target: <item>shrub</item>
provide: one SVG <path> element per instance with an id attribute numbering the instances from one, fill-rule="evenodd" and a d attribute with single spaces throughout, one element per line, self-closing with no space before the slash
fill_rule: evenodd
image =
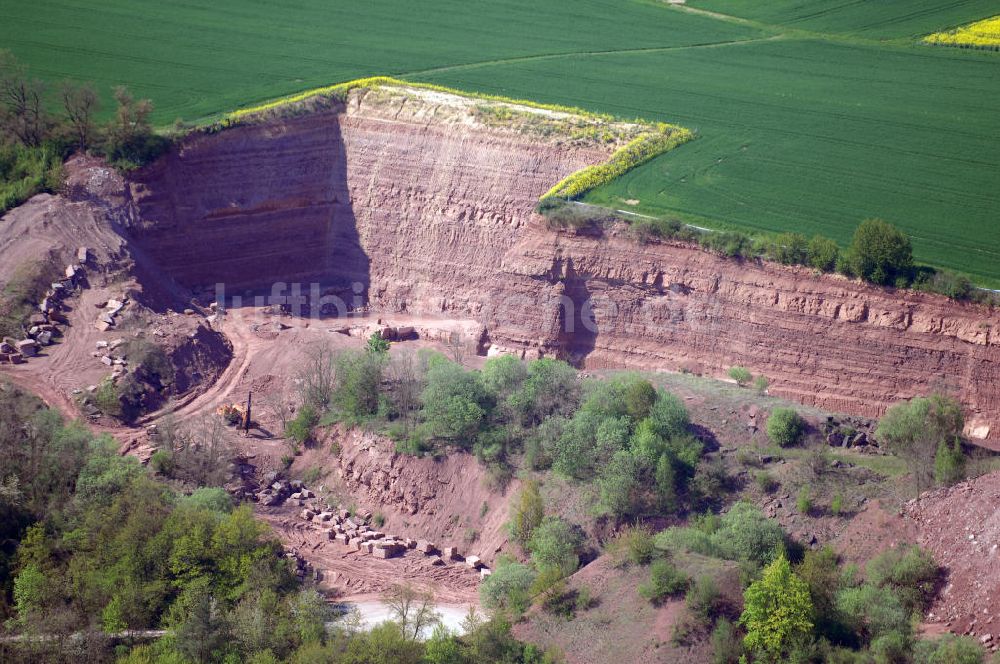
<path id="1" fill-rule="evenodd" d="M 641 486 L 640 481 L 641 465 L 633 454 L 626 450 L 618 450 L 611 459 L 602 473 L 598 480 L 601 507 L 615 517 L 622 518 L 633 514 L 637 508 L 638 492 Z"/>
<path id="2" fill-rule="evenodd" d="M 480 585 L 480 597 L 485 607 L 489 609 L 510 611 L 517 615 L 522 613 L 531 605 L 530 589 L 535 580 L 535 572 L 528 566 L 520 563 L 502 559 L 491 574 Z"/>
<path id="3" fill-rule="evenodd" d="M 758 394 L 763 395 L 767 392 L 769 385 L 769 380 L 766 376 L 760 375 L 753 379 L 753 385 L 755 390 Z"/>
<path id="4" fill-rule="evenodd" d="M 940 577 L 941 571 L 928 552 L 916 546 L 904 546 L 886 550 L 868 562 L 866 571 L 869 582 L 881 588 L 888 588 L 898 597 L 909 611 L 922 611 L 927 608 L 934 593 L 935 586 Z"/>
<path id="5" fill-rule="evenodd" d="M 809 514 L 811 511 L 813 506 L 811 494 L 807 486 L 803 486 L 798 493 L 796 501 L 796 506 L 799 512 L 803 514 Z"/>
<path id="6" fill-rule="evenodd" d="M 647 528 L 640 526 L 627 526 L 618 532 L 607 547 L 615 566 L 622 567 L 628 564 L 645 565 L 651 562 L 656 554 L 656 550 L 653 536 Z"/>
<path id="7" fill-rule="evenodd" d="M 912 256 L 912 246 L 909 238 L 894 226 L 880 219 L 870 219 L 862 222 L 856 230 L 846 258 L 853 274 L 867 281 L 881 285 L 894 284 L 898 278 L 908 279 L 913 267 Z"/>
<path id="8" fill-rule="evenodd" d="M 916 642 L 913 654 L 913 664 L 982 664 L 985 653 L 979 644 L 972 638 L 947 634 L 935 640 L 920 640 Z"/>
<path id="9" fill-rule="evenodd" d="M 728 376 L 736 382 L 741 387 L 743 387 L 750 383 L 753 377 L 750 371 L 744 367 L 740 366 L 733 366 L 728 371 Z"/>
<path id="10" fill-rule="evenodd" d="M 960 439 L 956 438 L 951 444 L 945 441 L 940 442 L 936 452 L 934 470 L 935 482 L 940 485 L 952 485 L 965 478 L 965 456 L 963 452 Z"/>
<path id="11" fill-rule="evenodd" d="M 319 415 L 310 404 L 304 404 L 299 410 L 295 417 L 286 426 L 284 435 L 299 444 L 305 444 L 312 440 L 313 432 L 313 428 L 319 423 Z"/>
<path id="12" fill-rule="evenodd" d="M 149 466 L 154 472 L 162 475 L 168 477 L 172 475 L 175 466 L 173 456 L 165 450 L 158 450 L 150 457 Z"/>
<path id="13" fill-rule="evenodd" d="M 784 552 L 785 533 L 779 523 L 768 518 L 753 504 L 739 500 L 721 517 L 703 517 L 695 519 L 692 526 L 669 528 L 659 533 L 655 538 L 656 545 L 663 549 L 681 548 L 705 555 L 725 559 L 746 561 L 760 566 L 765 565 Z"/>
<path id="14" fill-rule="evenodd" d="M 538 570 L 548 567 L 559 569 L 565 577 L 575 572 L 579 564 L 579 550 L 582 544 L 582 539 L 576 529 L 561 518 L 549 516 L 544 518 L 539 526 L 535 529 L 530 538 L 528 547 L 531 553 L 532 560 Z"/>
<path id="15" fill-rule="evenodd" d="M 808 241 L 804 235 L 790 232 L 777 235 L 774 240 L 774 247 L 773 256 L 775 260 L 784 264 L 792 265 L 805 263 L 808 256 Z"/>
<path id="16" fill-rule="evenodd" d="M 667 560 L 659 558 L 650 567 L 650 578 L 648 582 L 639 585 L 638 590 L 640 595 L 655 605 L 659 605 L 672 596 L 678 595 L 686 590 L 690 582 L 688 577 Z"/>
<path id="17" fill-rule="evenodd" d="M 910 614 L 900 600 L 891 590 L 867 583 L 861 586 L 841 590 L 836 597 L 836 609 L 854 633 L 858 634 L 864 642 L 870 642 L 891 632 L 910 633 Z"/>
<path id="18" fill-rule="evenodd" d="M 760 471 L 754 474 L 754 479 L 759 488 L 765 493 L 772 493 L 780 486 L 779 482 L 772 477 L 767 471 Z"/>
<path id="19" fill-rule="evenodd" d="M 842 513 L 844 508 L 843 501 L 843 497 L 839 492 L 832 497 L 830 505 L 830 510 L 832 514 L 838 516 Z"/>
<path id="20" fill-rule="evenodd" d="M 829 272 L 835 269 L 839 253 L 839 248 L 836 242 L 820 235 L 816 235 L 810 241 L 807 250 L 807 261 L 810 266 L 818 270 L 825 272 Z"/>
<path id="21" fill-rule="evenodd" d="M 527 545 L 535 530 L 542 522 L 544 515 L 544 506 L 537 481 L 527 480 L 523 485 L 511 508 L 511 520 L 509 524 L 510 537 L 524 549 Z"/>
<path id="22" fill-rule="evenodd" d="M 685 598 L 685 603 L 690 614 L 702 628 L 712 624 L 714 617 L 721 611 L 723 599 L 713 578 L 708 575 L 701 575 L 688 588 Z"/>
<path id="23" fill-rule="evenodd" d="M 736 628 L 729 619 L 723 618 L 718 620 L 710 637 L 711 652 L 711 664 L 738 664 L 743 651 L 740 637 Z"/>
<path id="24" fill-rule="evenodd" d="M 774 409 L 767 420 L 766 426 L 767 434 L 771 441 L 783 447 L 791 446 L 798 443 L 804 431 L 805 423 L 795 410 L 790 408 L 779 407 Z"/>

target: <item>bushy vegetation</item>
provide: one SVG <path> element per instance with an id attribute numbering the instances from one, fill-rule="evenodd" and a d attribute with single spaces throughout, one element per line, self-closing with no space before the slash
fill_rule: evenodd
<path id="1" fill-rule="evenodd" d="M 767 419 L 766 428 L 769 439 L 776 444 L 782 447 L 792 446 L 799 442 L 805 430 L 805 422 L 795 409 L 784 407 L 774 408 Z"/>
<path id="2" fill-rule="evenodd" d="M 97 125 L 96 116 L 100 110 L 100 98 L 91 85 L 80 85 L 67 81 L 54 91 L 44 81 L 30 77 L 28 69 L 7 50 L 0 50 L 0 215 L 40 192 L 56 192 L 62 185 L 62 162 L 74 150 L 93 150 L 106 155 L 111 163 L 123 169 L 134 168 L 155 158 L 168 147 L 169 141 L 153 132 L 149 122 L 152 104 L 149 100 L 137 100 L 123 87 L 114 88 L 114 96 L 117 106 L 115 118 L 103 128 Z"/>
<path id="3" fill-rule="evenodd" d="M 924 41 L 931 44 L 969 48 L 996 50 L 1000 51 L 1000 16 L 994 16 L 944 32 L 936 32 L 925 37 Z"/>
<path id="4" fill-rule="evenodd" d="M 925 490 L 935 483 L 946 485 L 954 483 L 964 478 L 965 455 L 962 449 L 961 436 L 964 425 L 961 405 L 955 398 L 939 394 L 934 394 L 929 397 L 919 397 L 889 408 L 880 421 L 876 433 L 879 440 L 885 443 L 889 450 L 906 461 L 912 479 L 918 492 Z"/>
<path id="5" fill-rule="evenodd" d="M 785 549 L 785 534 L 778 522 L 767 518 L 755 505 L 741 501 L 734 504 L 727 512 L 720 516 L 706 515 L 692 519 L 691 526 L 669 528 L 657 534 L 655 540 L 658 547 L 665 550 L 685 550 L 708 556 L 737 561 L 743 561 L 758 566 L 766 565 Z"/>

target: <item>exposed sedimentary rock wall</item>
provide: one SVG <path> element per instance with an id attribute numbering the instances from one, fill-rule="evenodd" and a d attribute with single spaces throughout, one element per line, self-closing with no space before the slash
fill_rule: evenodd
<path id="1" fill-rule="evenodd" d="M 935 296 L 881 291 L 832 276 L 816 277 L 807 270 L 731 260 L 675 244 L 640 245 L 613 232 L 603 236 L 549 231 L 533 210 L 537 198 L 560 178 L 582 166 L 605 159 L 611 148 L 484 127 L 445 98 L 371 103 L 355 94 L 345 107 L 196 138 L 134 179 L 132 189 L 138 212 L 133 237 L 181 283 L 201 287 L 224 281 L 230 289 L 266 288 L 275 281 L 317 281 L 339 293 L 360 290 L 371 306 L 481 320 L 487 329 L 482 346 L 533 354 L 563 354 L 588 367 L 688 368 L 716 374 L 737 363 L 770 377 L 773 392 L 829 409 L 876 416 L 895 401 L 939 389 L 961 396 L 978 436 L 1000 437 L 1000 316 L 979 307 L 956 304 Z"/>

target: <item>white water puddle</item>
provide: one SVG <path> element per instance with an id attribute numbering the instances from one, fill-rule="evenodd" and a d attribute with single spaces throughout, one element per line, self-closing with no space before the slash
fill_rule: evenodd
<path id="1" fill-rule="evenodd" d="M 366 629 L 376 626 L 393 618 L 391 611 L 385 603 L 375 600 L 370 601 L 348 602 L 338 605 L 343 608 L 345 614 L 355 609 L 359 611 L 361 626 Z M 451 633 L 458 634 L 464 633 L 462 624 L 469 612 L 469 605 L 459 605 L 439 604 L 434 607 L 440 617 L 440 621 Z M 433 631 L 433 626 L 420 633 L 422 638 L 429 638 Z"/>

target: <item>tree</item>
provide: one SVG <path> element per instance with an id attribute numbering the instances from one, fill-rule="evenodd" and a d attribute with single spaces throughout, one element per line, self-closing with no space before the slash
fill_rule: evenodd
<path id="1" fill-rule="evenodd" d="M 779 407 L 774 409 L 767 420 L 766 427 L 768 437 L 775 443 L 782 447 L 787 447 L 798 443 L 803 433 L 805 426 L 805 422 L 795 410 L 790 408 Z"/>
<path id="2" fill-rule="evenodd" d="M 657 389 L 647 380 L 638 379 L 630 383 L 625 390 L 624 399 L 626 411 L 629 416 L 634 422 L 638 422 L 646 418 L 649 414 L 658 397 Z"/>
<path id="3" fill-rule="evenodd" d="M 480 597 L 485 607 L 492 610 L 499 610 L 508 611 L 518 616 L 529 608 L 531 602 L 530 589 L 534 582 L 536 574 L 529 566 L 507 559 L 501 559 L 492 573 L 480 585 Z"/>
<path id="4" fill-rule="evenodd" d="M 774 258 L 779 262 L 789 265 L 805 264 L 808 256 L 808 242 L 805 236 L 798 233 L 780 233 L 775 239 L 775 243 Z"/>
<path id="5" fill-rule="evenodd" d="M 544 506 L 537 481 L 527 480 L 523 484 L 521 489 L 512 506 L 511 521 L 509 526 L 512 539 L 518 543 L 524 548 L 530 540 L 533 533 L 543 520 L 544 514 Z"/>
<path id="6" fill-rule="evenodd" d="M 136 100 L 126 86 L 116 86 L 112 92 L 117 105 L 115 120 L 109 132 L 112 139 L 119 144 L 125 145 L 152 132 L 148 121 L 153 109 L 153 103 L 148 99 Z"/>
<path id="7" fill-rule="evenodd" d="M 818 270 L 825 272 L 830 272 L 835 268 L 839 253 L 839 248 L 836 242 L 830 239 L 820 235 L 816 235 L 810 241 L 807 250 L 807 259 L 810 266 Z"/>
<path id="8" fill-rule="evenodd" d="M 69 81 L 64 81 L 60 89 L 60 95 L 65 115 L 79 149 L 84 151 L 90 146 L 94 128 L 93 117 L 100 109 L 100 99 L 96 92 L 91 84 L 78 85 Z"/>
<path id="9" fill-rule="evenodd" d="M 965 473 L 965 456 L 959 439 L 955 438 L 951 443 L 940 441 L 935 457 L 934 475 L 936 483 L 940 485 L 952 485 L 964 479 Z"/>
<path id="10" fill-rule="evenodd" d="M 25 146 L 34 147 L 41 145 L 49 128 L 50 120 L 45 108 L 44 95 L 45 89 L 42 81 L 28 78 L 26 67 L 19 62 L 9 50 L 0 50 L 0 101 L 7 116 L 4 123 L 19 141 Z"/>
<path id="11" fill-rule="evenodd" d="M 582 544 L 582 540 L 575 528 L 559 517 L 550 516 L 544 518 L 542 522 L 535 530 L 529 542 L 529 548 L 533 562 L 538 569 L 552 567 L 560 570 L 565 577 L 575 572 L 579 564 L 579 549 Z"/>
<path id="12" fill-rule="evenodd" d="M 892 225 L 880 219 L 870 219 L 862 222 L 856 230 L 847 253 L 847 263 L 853 274 L 867 281 L 880 285 L 892 284 L 898 279 L 908 280 L 913 267 L 911 242 L 908 236 Z"/>
<path id="13" fill-rule="evenodd" d="M 942 443 L 951 448 L 951 456 L 959 443 L 964 424 L 961 406 L 955 398 L 933 393 L 930 397 L 919 397 L 891 407 L 881 419 L 876 430 L 876 437 L 886 444 L 890 452 L 899 456 L 906 461 L 919 493 L 931 486 L 935 478 L 935 466 L 938 450 Z"/>
<path id="14" fill-rule="evenodd" d="M 301 394 L 303 401 L 311 405 L 317 410 L 322 412 L 328 409 L 332 401 L 335 387 L 334 354 L 331 346 L 327 343 L 321 343 L 309 347 L 304 354 L 304 360 L 298 376 Z"/>
<path id="15" fill-rule="evenodd" d="M 813 609 L 808 586 L 792 570 L 787 558 L 782 554 L 765 568 L 761 578 L 750 585 L 744 593 L 745 608 L 739 620 L 748 631 L 743 643 L 763 661 L 778 662 L 791 644 L 798 638 L 807 636 L 813 628 Z"/>
<path id="16" fill-rule="evenodd" d="M 620 518 L 632 514 L 635 510 L 638 497 L 637 493 L 640 487 L 639 477 L 641 466 L 635 456 L 629 450 L 619 450 L 613 456 L 598 479 L 601 506 L 616 517 Z"/>
<path id="17" fill-rule="evenodd" d="M 434 597 L 432 593 L 415 589 L 409 585 L 393 584 L 383 597 L 383 601 L 388 608 L 394 620 L 400 627 L 402 634 L 412 641 L 417 641 L 424 630 L 431 628 L 440 622 L 441 616 L 435 611 Z"/>
<path id="18" fill-rule="evenodd" d="M 353 351 L 346 351 L 336 355 L 334 361 L 335 379 L 331 402 L 341 413 L 350 419 L 362 420 L 378 412 L 380 401 L 380 389 L 387 353 L 369 350 L 365 352 Z"/>

